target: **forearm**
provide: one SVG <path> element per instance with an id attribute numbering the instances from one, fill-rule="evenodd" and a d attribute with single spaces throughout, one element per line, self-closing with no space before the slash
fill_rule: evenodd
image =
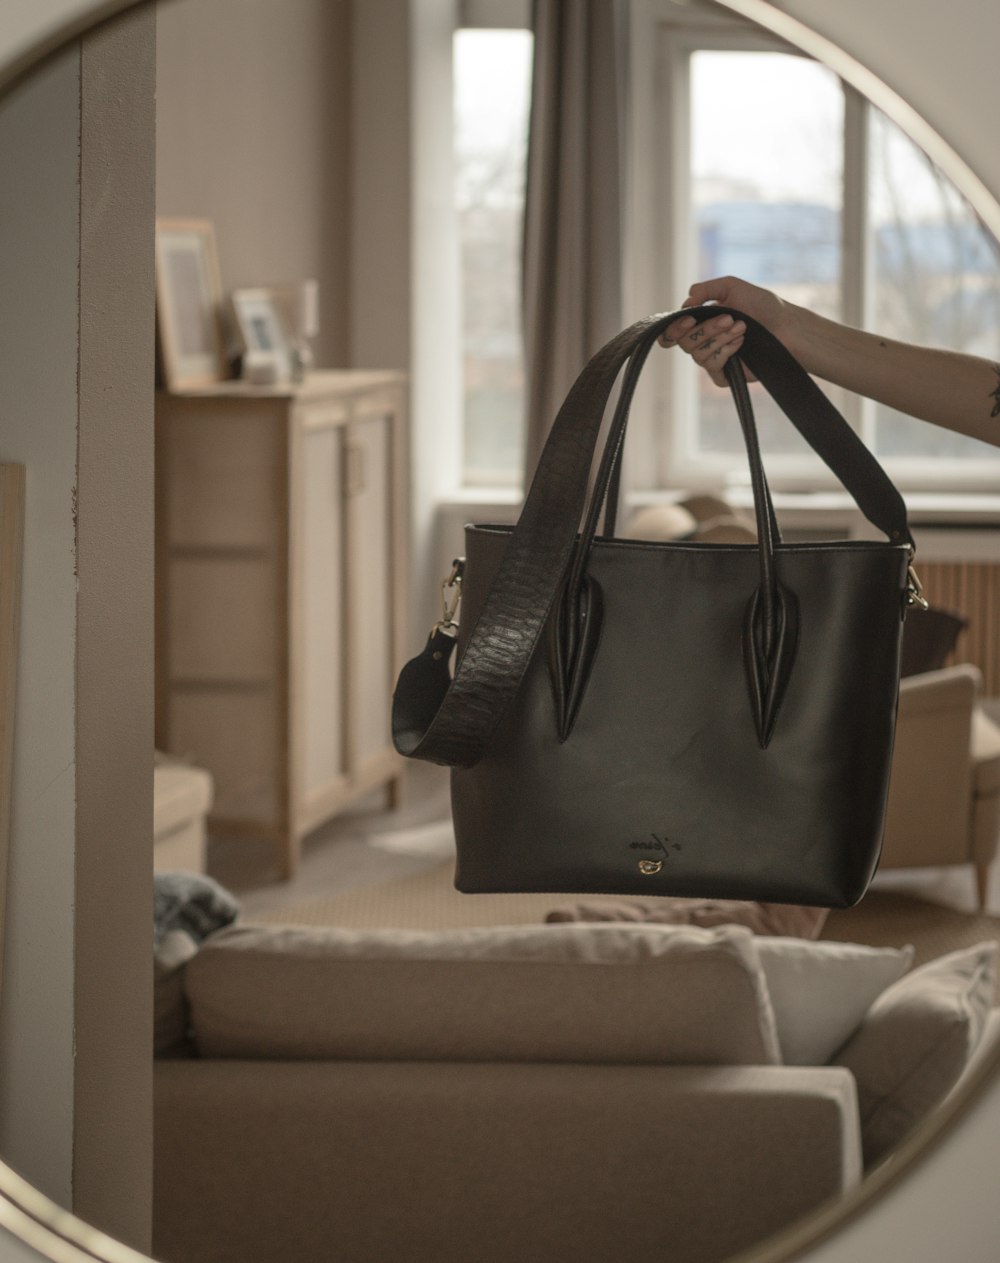
<path id="1" fill-rule="evenodd" d="M 808 372 L 858 394 L 864 395 L 912 416 L 995 445 L 1000 445 L 1000 363 L 948 350 L 917 347 L 837 324 L 808 310 L 788 304 L 783 339 Z"/>

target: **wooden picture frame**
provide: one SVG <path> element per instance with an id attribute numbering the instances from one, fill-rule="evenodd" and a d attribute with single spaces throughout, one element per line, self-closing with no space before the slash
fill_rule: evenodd
<path id="1" fill-rule="evenodd" d="M 158 218 L 156 224 L 156 303 L 160 360 L 164 385 L 171 393 L 224 380 L 228 375 L 221 325 L 222 293 L 213 227 L 209 220 Z"/>
<path id="2" fill-rule="evenodd" d="M 270 287 L 236 289 L 230 297 L 234 325 L 245 364 L 252 363 L 259 372 L 261 366 L 270 366 L 274 380 L 285 381 L 292 375 L 293 340 L 286 320 L 285 306 L 279 293 Z"/>

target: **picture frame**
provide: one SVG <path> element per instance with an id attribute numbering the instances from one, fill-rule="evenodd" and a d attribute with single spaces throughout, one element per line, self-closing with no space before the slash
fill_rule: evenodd
<path id="1" fill-rule="evenodd" d="M 244 361 L 244 377 L 260 380 L 285 381 L 291 377 L 294 342 L 288 327 L 281 295 L 272 287 L 240 288 L 232 292 L 230 300 L 234 328 Z"/>
<path id="2" fill-rule="evenodd" d="M 156 222 L 156 298 L 158 335 L 163 384 L 173 393 L 225 380 L 228 371 L 221 325 L 222 292 L 213 226 L 209 220 L 158 218 Z"/>

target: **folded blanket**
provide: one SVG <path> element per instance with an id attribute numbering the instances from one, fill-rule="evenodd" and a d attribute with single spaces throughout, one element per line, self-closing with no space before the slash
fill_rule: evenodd
<path id="1" fill-rule="evenodd" d="M 154 948 L 158 947 L 168 933 L 179 930 L 187 933 L 197 945 L 210 934 L 234 922 L 240 911 L 239 904 L 232 894 L 211 878 L 199 874 L 183 872 L 154 874 Z"/>

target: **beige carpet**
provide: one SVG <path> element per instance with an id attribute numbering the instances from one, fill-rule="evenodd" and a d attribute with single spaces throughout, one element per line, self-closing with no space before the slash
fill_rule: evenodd
<path id="1" fill-rule="evenodd" d="M 337 926 L 349 928 L 394 927 L 420 929 L 439 929 L 484 925 L 542 922 L 548 910 L 581 898 L 572 896 L 525 894 L 464 895 L 455 890 L 452 883 L 453 866 L 450 861 L 407 878 L 359 888 L 318 899 L 304 901 L 270 913 L 253 915 L 254 922 Z M 822 938 L 881 946 L 915 945 L 915 964 L 988 938 L 1000 941 L 1000 917 L 958 911 L 903 892 L 873 890 L 855 908 L 830 912 Z"/>
<path id="2" fill-rule="evenodd" d="M 418 929 L 438 929 L 540 922 L 549 910 L 567 899 L 558 895 L 465 895 L 455 890 L 453 884 L 453 862 L 449 860 L 414 876 L 349 890 L 343 893 L 301 902 L 265 915 L 254 914 L 254 922 L 340 926 L 350 928 L 392 927 Z"/>

